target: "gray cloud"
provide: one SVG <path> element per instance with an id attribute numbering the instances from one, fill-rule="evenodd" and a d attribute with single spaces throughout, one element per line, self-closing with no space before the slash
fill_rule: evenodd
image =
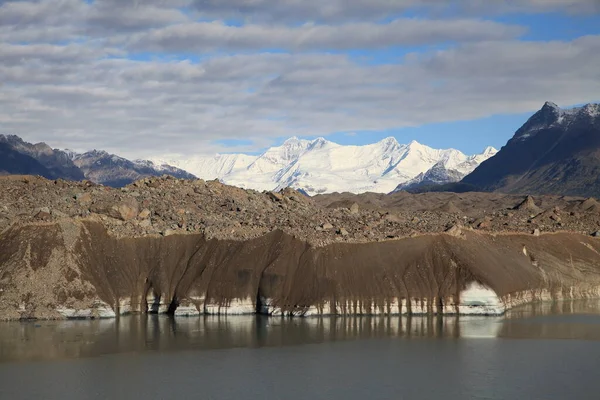
<path id="1" fill-rule="evenodd" d="M 0 43 L 0 59 L 3 65 L 13 65 L 17 64 L 21 65 L 29 62 L 42 61 L 45 63 L 72 63 L 93 60 L 110 52 L 104 49 L 98 49 L 91 46 L 80 45 L 78 44 L 60 45 L 41 44 L 19 45 L 4 44 Z"/>
<path id="2" fill-rule="evenodd" d="M 92 6 L 88 8 L 84 17 L 84 30 L 90 34 L 109 34 L 112 32 L 133 32 L 156 27 L 188 21 L 188 17 L 179 10 L 172 7 L 161 6 L 163 2 L 155 1 L 137 1 L 127 0 L 123 1 L 107 0 L 96 0 Z"/>
<path id="3" fill-rule="evenodd" d="M 87 3 L 82 0 L 40 0 L 38 1 L 11 1 L 0 3 L 0 38 L 7 42 L 51 42 L 79 38 L 109 38 L 116 35 L 134 32 L 188 21 L 188 17 L 177 7 L 186 4 L 179 1 L 163 2 L 155 0 L 143 1 L 125 0 L 121 1 L 109 0 L 96 0 L 91 3 Z"/>
<path id="4" fill-rule="evenodd" d="M 437 14 L 444 14 L 458 11 L 484 15 L 495 13 L 517 12 L 522 11 L 540 12 L 553 11 L 582 12 L 600 11 L 600 5 L 599 0 L 521 0 L 501 1 L 479 0 L 461 0 L 457 1 L 439 0 L 330 0 L 326 2 L 317 0 L 193 0 L 193 6 L 201 15 L 216 16 L 216 18 L 237 17 L 249 21 L 324 21 L 371 20 L 385 18 L 391 15 L 397 15 L 409 10 L 416 10 Z"/>
<path id="5" fill-rule="evenodd" d="M 295 27 L 278 26 L 246 25 L 240 27 L 228 26 L 219 22 L 193 23 L 174 25 L 138 35 L 129 46 L 134 49 L 175 52 L 182 51 L 199 51 L 224 48 L 238 50 L 279 48 L 284 49 L 309 50 L 380 48 L 392 46 L 420 45 L 441 43 L 506 39 L 518 36 L 526 30 L 522 27 L 506 25 L 484 20 L 443 20 L 399 19 L 385 24 L 361 23 L 351 23 L 338 26 L 314 25 Z"/>
<path id="6" fill-rule="evenodd" d="M 0 1 L 0 124 L 4 133 L 15 133 L 33 141 L 43 140 L 60 147 L 71 146 L 79 149 L 102 148 L 133 157 L 172 153 L 195 154 L 221 150 L 213 141 L 217 139 L 248 139 L 261 148 L 274 138 L 295 135 L 324 135 L 340 131 L 380 130 L 435 122 L 478 118 L 492 114 L 533 111 L 548 99 L 564 105 L 597 100 L 600 89 L 600 36 L 587 36 L 568 42 L 520 42 L 513 39 L 522 33 L 522 28 L 475 18 L 449 19 L 442 0 L 335 0 L 324 2 L 313 0 L 223 0 L 191 4 L 189 0 L 96 0 L 90 4 L 77 0 Z M 579 11 L 595 5 L 598 1 L 570 0 L 514 0 L 510 2 L 464 0 L 460 5 L 474 15 L 518 9 Z M 364 49 L 430 44 L 437 48 L 444 42 L 443 50 L 426 50 L 386 64 L 366 64 L 342 54 L 329 54 L 329 50 Z M 239 13 L 249 22 L 237 28 L 217 22 L 191 22 L 198 17 L 224 19 Z M 439 19 L 405 19 L 397 14 L 413 7 L 425 7 Z M 198 52 L 200 62 L 177 60 L 177 51 Z M 156 51 L 142 60 L 129 59 L 129 49 Z M 282 48 L 288 53 L 259 52 L 269 48 Z M 307 21 L 329 21 L 325 24 L 302 24 Z M 224 55 L 238 48 L 243 54 Z"/>
<path id="7" fill-rule="evenodd" d="M 327 134 L 336 131 L 379 130 L 434 122 L 477 118 L 498 113 L 522 112 L 539 108 L 544 100 L 552 100 L 564 105 L 595 100 L 600 92 L 600 71 L 593 67 L 600 64 L 600 36 L 588 36 L 570 42 L 524 43 L 512 41 L 465 45 L 425 55 L 411 55 L 401 64 L 379 65 L 359 65 L 343 55 L 317 54 L 253 54 L 216 57 L 197 64 L 186 62 L 133 61 L 124 59 L 87 58 L 63 65 L 62 80 L 35 85 L 17 84 L 4 87 L 0 101 L 0 119 L 5 129 L 34 140 L 45 140 L 55 145 L 66 142 L 72 146 L 106 148 L 134 157 L 161 153 L 195 154 L 219 149 L 209 143 L 214 139 L 245 138 L 259 142 L 269 137 Z M 40 56 L 38 61 L 17 66 L 22 77 L 53 76 L 49 71 L 57 67 L 50 51 L 48 63 Z M 9 79 L 0 69 L 0 79 L 5 82 Z"/>
<path id="8" fill-rule="evenodd" d="M 49 26 L 71 22 L 73 17 L 78 17 L 82 13 L 86 6 L 84 2 L 77 0 L 42 0 L 40 1 L 6 1 L 0 4 L 0 26 L 14 25 L 17 26 L 29 26 L 39 24 Z"/>

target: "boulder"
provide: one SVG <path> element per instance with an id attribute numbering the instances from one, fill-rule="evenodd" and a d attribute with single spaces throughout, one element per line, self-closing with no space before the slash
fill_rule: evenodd
<path id="1" fill-rule="evenodd" d="M 347 230 L 344 228 L 338 228 L 337 230 L 337 234 L 344 236 L 347 236 L 349 234 Z"/>
<path id="2" fill-rule="evenodd" d="M 284 198 L 280 193 L 272 192 L 267 192 L 268 197 L 273 201 L 278 202 L 282 202 Z"/>
<path id="3" fill-rule="evenodd" d="M 462 235 L 462 228 L 460 225 L 456 224 L 447 229 L 445 232 L 450 235 L 456 237 L 458 237 Z"/>
<path id="4" fill-rule="evenodd" d="M 149 210 L 146 208 L 145 208 L 138 214 L 138 218 L 144 220 L 148 218 L 151 214 L 150 210 Z"/>
<path id="5" fill-rule="evenodd" d="M 92 202 L 92 197 L 90 193 L 84 192 L 83 193 L 79 193 L 75 195 L 75 199 L 77 200 L 79 204 L 88 204 Z"/>
<path id="6" fill-rule="evenodd" d="M 394 214 L 386 214 L 384 218 L 386 221 L 394 223 L 401 223 L 402 221 L 402 220 L 398 215 Z"/>
<path id="7" fill-rule="evenodd" d="M 51 213 L 49 208 L 47 207 L 41 207 L 43 208 L 39 208 L 34 211 L 34 218 L 45 221 L 51 219 Z"/>
<path id="8" fill-rule="evenodd" d="M 119 203 L 114 205 L 110 207 L 107 214 L 111 217 L 125 221 L 128 221 L 137 217 L 139 213 L 139 206 L 137 200 L 132 198 L 128 198 Z"/>

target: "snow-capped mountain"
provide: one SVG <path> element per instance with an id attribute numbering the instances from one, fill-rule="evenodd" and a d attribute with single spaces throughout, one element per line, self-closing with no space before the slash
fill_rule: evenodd
<path id="1" fill-rule="evenodd" d="M 219 154 L 212 156 L 195 156 L 184 159 L 170 159 L 167 161 L 163 158 L 154 158 L 150 160 L 160 165 L 164 164 L 171 165 L 191 173 L 197 172 L 201 174 L 202 179 L 208 180 L 221 179 L 226 176 L 233 174 L 239 171 L 247 169 L 258 157 L 244 154 Z"/>
<path id="2" fill-rule="evenodd" d="M 532 116 L 515 134 L 512 140 L 525 140 L 531 138 L 541 131 L 551 128 L 568 128 L 572 123 L 581 121 L 586 122 L 595 121 L 600 115 L 600 104 L 589 103 L 581 107 L 576 107 L 568 109 L 562 109 L 557 104 L 548 101 L 543 105 L 542 109 Z"/>
<path id="3" fill-rule="evenodd" d="M 399 184 L 394 191 L 415 189 L 421 187 L 458 182 L 480 165 L 484 161 L 494 156 L 499 151 L 490 146 L 485 149 L 483 153 L 471 156 L 466 160 L 454 165 L 446 163 L 442 160 L 437 163 L 427 171 L 418 175 L 414 178 L 405 183 Z"/>
<path id="4" fill-rule="evenodd" d="M 345 191 L 359 193 L 371 191 L 385 193 L 392 191 L 399 185 L 410 181 L 420 174 L 424 174 L 436 165 L 455 172 L 461 178 L 470 172 L 484 160 L 495 154 L 495 149 L 489 147 L 484 153 L 469 157 L 456 149 L 438 150 L 413 141 L 408 144 L 399 144 L 396 139 L 391 137 L 370 145 L 358 146 L 347 146 L 334 143 L 321 138 L 313 140 L 305 140 L 294 137 L 287 140 L 280 146 L 270 148 L 258 157 L 238 154 L 217 155 L 213 157 L 196 157 L 185 160 L 170 160 L 154 159 L 155 162 L 169 164 L 188 171 L 201 178 L 208 179 L 218 178 L 225 183 L 241 187 L 259 190 L 276 190 L 286 187 L 300 189 L 311 195 L 322 193 L 341 192 Z M 453 174 L 449 174 L 452 183 L 456 179 Z"/>
<path id="5" fill-rule="evenodd" d="M 472 190 L 535 194 L 558 194 L 578 196 L 600 196 L 600 104 L 587 104 L 581 107 L 562 109 L 552 102 L 546 102 L 513 136 L 495 157 L 487 161 L 463 179 L 462 183 L 469 186 Z"/>

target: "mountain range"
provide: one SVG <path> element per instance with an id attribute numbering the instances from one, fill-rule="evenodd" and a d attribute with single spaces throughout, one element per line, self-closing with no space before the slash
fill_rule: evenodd
<path id="1" fill-rule="evenodd" d="M 402 145 L 391 137 L 365 146 L 349 146 L 337 144 L 322 138 L 307 140 L 292 137 L 279 146 L 269 148 L 260 155 L 234 154 L 219 154 L 212 156 L 197 156 L 172 160 L 161 158 L 131 161 L 107 152 L 95 150 L 84 153 L 54 149 L 44 143 L 31 144 L 14 135 L 0 135 L 0 174 L 37 174 L 51 179 L 88 180 L 111 186 L 122 186 L 146 176 L 170 175 L 180 178 L 218 179 L 230 185 L 259 190 L 279 190 L 290 186 L 309 195 L 337 192 L 365 193 L 372 192 L 387 193 L 397 191 L 477 191 L 531 194 L 551 194 L 585 196 L 600 196 L 600 104 L 590 104 L 570 109 L 562 109 L 552 102 L 546 102 L 514 135 L 499 151 L 489 146 L 480 154 L 468 156 L 455 149 L 434 149 L 414 141 Z"/>
<path id="2" fill-rule="evenodd" d="M 166 165 L 158 165 L 151 162 L 142 160 L 130 161 L 121 157 L 102 151 L 95 150 L 84 153 L 78 153 L 68 150 L 53 149 L 45 143 L 38 143 L 34 144 L 26 142 L 16 135 L 0 135 L 0 174 L 24 174 L 39 175 L 49 179 L 55 179 L 80 180 L 87 179 L 97 183 L 116 187 L 123 186 L 143 177 L 169 175 L 179 178 L 191 179 L 196 177 L 185 171 Z"/>
<path id="3" fill-rule="evenodd" d="M 407 144 L 399 144 L 395 138 L 390 137 L 376 143 L 362 146 L 347 146 L 334 143 L 323 138 L 308 140 L 292 137 L 279 146 L 270 148 L 260 155 L 256 156 L 241 154 L 224 154 L 211 157 L 194 157 L 183 160 L 153 159 L 155 163 L 172 165 L 188 171 L 203 179 L 218 179 L 225 183 L 241 187 L 262 190 L 279 190 L 286 187 L 298 189 L 310 195 L 335 192 L 351 192 L 355 193 L 372 192 L 388 193 L 394 190 L 417 186 L 424 182 L 446 183 L 458 181 L 471 172 L 482 162 L 496 153 L 494 148 L 489 147 L 482 153 L 470 157 L 455 149 L 437 150 L 414 141 Z"/>
<path id="4" fill-rule="evenodd" d="M 188 179 L 194 179 L 195 176 L 183 170 L 173 167 L 169 165 L 157 164 L 147 160 L 130 160 L 100 150 L 93 150 L 85 153 L 68 152 L 74 164 L 85 174 L 86 178 L 94 182 L 103 184 L 107 186 L 119 187 L 124 186 L 143 177 L 169 175 L 177 178 Z"/>

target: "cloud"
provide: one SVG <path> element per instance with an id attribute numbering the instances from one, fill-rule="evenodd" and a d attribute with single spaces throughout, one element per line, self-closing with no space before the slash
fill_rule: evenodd
<path id="1" fill-rule="evenodd" d="M 324 50 L 331 49 L 343 50 L 368 48 L 373 49 L 395 46 L 410 46 L 442 43 L 506 39 L 521 35 L 526 30 L 522 27 L 501 24 L 492 21 L 474 20 L 444 20 L 398 19 L 385 24 L 363 23 L 351 23 L 338 26 L 312 25 L 296 27 L 261 25 L 228 26 L 220 22 L 178 24 L 140 34 L 132 42 L 129 47 L 136 50 L 145 50 L 171 52 L 186 51 L 201 51 L 219 49 L 248 50 L 259 49 Z"/>
<path id="2" fill-rule="evenodd" d="M 34 140 L 45 140 L 53 143 L 69 141 L 74 148 L 105 148 L 134 157 L 170 153 L 195 154 L 217 149 L 209 144 L 214 140 L 243 138 L 257 142 L 265 139 L 295 135 L 323 135 L 338 131 L 380 130 L 443 121 L 472 119 L 496 113 L 519 112 L 538 109 L 545 100 L 552 100 L 564 105 L 594 100 L 600 92 L 600 72 L 593 66 L 600 65 L 600 36 L 589 36 L 568 42 L 535 43 L 507 41 L 467 44 L 427 54 L 410 55 L 400 64 L 362 65 L 341 54 L 279 54 L 265 53 L 214 57 L 197 64 L 186 61 L 160 62 L 85 57 L 57 66 L 52 51 L 41 52 L 35 62 L 15 66 L 23 77 L 51 76 L 56 67 L 62 68 L 61 79 L 33 85 L 24 83 L 4 86 L 0 103 L 0 118 L 5 129 Z M 0 79 L 4 82 L 10 79 L 0 68 Z"/>
<path id="3" fill-rule="evenodd" d="M 40 44 L 22 45 L 13 45 L 4 43 L 0 43 L 0 55 L 3 65 L 21 65 L 25 63 L 36 61 L 41 61 L 45 63 L 72 63 L 93 60 L 107 53 L 105 49 L 96 49 L 92 47 L 77 44 L 61 45 Z"/>
<path id="4" fill-rule="evenodd" d="M 80 0 L 41 0 L 39 1 L 9 1 L 0 3 L 0 38 L 7 42 L 52 42 L 85 38 L 106 38 L 147 29 L 166 26 L 170 24 L 185 22 L 189 20 L 183 11 L 175 6 L 187 4 L 178 1 L 168 2 L 163 2 L 155 0 L 145 1 L 125 0 L 121 1 L 111 0 L 96 0 L 90 3 Z"/>
<path id="5" fill-rule="evenodd" d="M 543 12 L 554 11 L 583 12 L 600 11 L 600 3 L 596 0 L 523 0 L 501 1 L 479 0 L 461 0 L 457 1 L 439 0 L 332 0 L 325 2 L 317 0 L 196 0 L 191 4 L 201 15 L 212 16 L 216 18 L 231 18 L 236 17 L 248 21 L 303 21 L 334 22 L 358 20 L 371 20 L 384 19 L 392 15 L 398 15 L 408 11 L 420 11 L 421 13 L 446 14 L 458 12 L 466 12 L 476 15 L 488 15 L 497 13 L 520 12 Z"/>
<path id="6" fill-rule="evenodd" d="M 127 0 L 123 1 L 107 0 L 97 0 L 89 8 L 84 16 L 84 20 L 82 25 L 85 32 L 92 35 L 108 34 L 116 32 L 127 33 L 177 23 L 185 22 L 189 19 L 183 12 L 176 8 L 172 7 L 161 6 L 164 2 L 156 1 L 135 1 Z"/>
<path id="7" fill-rule="evenodd" d="M 514 0 L 510 2 L 467 0 L 456 2 L 437 0 L 333 0 L 325 2 L 314 0 L 143 0 L 70 0 L 0 1 L 0 120 L 3 132 L 19 134 L 32 141 L 46 141 L 55 146 L 69 146 L 79 149 L 104 148 L 133 158 L 168 153 L 196 154 L 226 149 L 214 144 L 217 139 L 248 139 L 258 148 L 279 137 L 380 130 L 445 121 L 471 119 L 495 114 L 537 110 L 546 99 L 565 105 L 597 100 L 600 87 L 600 36 L 586 36 L 571 41 L 537 42 L 517 41 L 525 28 L 484 19 L 494 13 L 521 11 L 593 11 L 598 0 Z M 385 53 L 391 57 L 371 64 L 343 53 L 352 49 L 368 55 L 370 50 L 402 47 L 403 52 Z M 181 60 L 183 54 L 197 54 L 196 61 Z M 401 14 L 407 11 L 422 18 L 409 18 Z M 230 18 L 238 18 L 239 26 L 232 26 Z M 417 48 L 418 52 L 403 56 L 404 52 Z"/>

